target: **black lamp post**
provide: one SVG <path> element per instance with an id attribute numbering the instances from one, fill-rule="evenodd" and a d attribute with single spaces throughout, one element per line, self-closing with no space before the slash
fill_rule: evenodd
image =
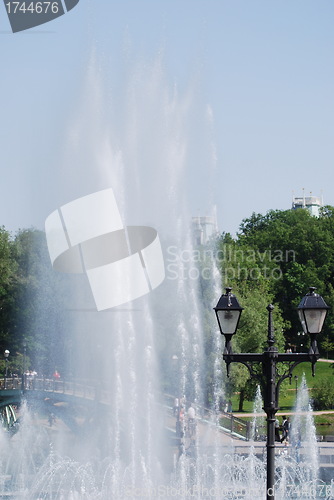
<path id="1" fill-rule="evenodd" d="M 5 389 L 7 388 L 7 384 L 8 368 L 8 357 L 10 353 L 10 351 L 6 349 L 4 352 L 5 362 Z"/>
<path id="2" fill-rule="evenodd" d="M 26 389 L 26 356 L 27 342 L 25 337 L 23 340 L 23 346 L 24 352 L 23 357 L 23 361 L 22 386 L 22 390 Z"/>
<path id="3" fill-rule="evenodd" d="M 178 365 L 179 359 L 177 355 L 175 354 L 173 354 L 171 359 L 172 361 L 172 365 L 173 375 L 172 373 L 173 380 L 172 385 L 173 383 L 173 390 L 172 388 L 175 397 L 179 397 L 178 391 L 179 393 L 178 380 Z"/>
<path id="4" fill-rule="evenodd" d="M 172 386 L 172 392 L 174 397 L 173 408 L 173 414 L 176 418 L 176 437 L 179 438 L 181 437 L 181 433 L 180 410 L 180 397 L 179 393 L 180 389 L 179 384 L 179 359 L 177 355 L 173 354 L 171 359 L 172 363 L 172 369 L 173 373 L 172 375 L 173 379 Z"/>
<path id="5" fill-rule="evenodd" d="M 295 378 L 295 383 L 296 397 L 297 399 L 298 385 L 298 375 L 295 375 L 294 380 Z"/>
<path id="6" fill-rule="evenodd" d="M 231 292 L 232 288 L 226 288 L 226 293 L 222 295 L 214 309 L 216 314 L 220 330 L 225 337 L 225 345 L 223 357 L 226 363 L 228 377 L 230 364 L 236 362 L 244 364 L 248 369 L 253 378 L 257 378 L 261 385 L 264 397 L 264 410 L 267 416 L 267 491 L 266 496 L 267 500 L 274 500 L 275 496 L 275 415 L 278 409 L 279 389 L 282 382 L 287 378 L 291 379 L 293 370 L 298 364 L 307 361 L 312 362 L 312 373 L 314 377 L 314 366 L 320 356 L 317 345 L 316 337 L 321 331 L 327 312 L 329 308 L 321 296 L 315 293 L 315 288 L 311 287 L 309 293 L 303 298 L 298 307 L 298 312 L 304 332 L 311 336 L 311 345 L 308 353 L 279 353 L 275 345 L 275 341 L 272 314 L 274 308 L 271 304 L 267 306 L 268 314 L 268 336 L 267 340 L 268 346 L 263 353 L 246 353 L 234 354 L 231 345 L 232 337 L 236 333 L 243 308 L 240 305 L 237 299 Z M 277 365 L 280 361 L 286 363 L 283 374 L 279 375 L 277 369 Z M 253 364 L 260 364 L 262 368 L 261 372 L 256 372 Z"/>
<path id="7" fill-rule="evenodd" d="M 24 355 L 23 358 L 23 373 L 25 373 L 26 369 L 26 354 L 27 342 L 25 338 L 24 337 L 23 342 Z"/>

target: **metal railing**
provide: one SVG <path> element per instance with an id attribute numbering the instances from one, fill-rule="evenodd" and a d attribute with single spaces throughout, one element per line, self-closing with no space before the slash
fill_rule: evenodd
<path id="1" fill-rule="evenodd" d="M 11 378 L 4 378 L 0 379 L 0 390 L 4 390 L 9 389 L 13 390 L 14 389 L 21 389 L 22 387 L 22 378 L 18 377 L 15 377 Z"/>
<path id="2" fill-rule="evenodd" d="M 250 422 L 243 420 L 240 418 L 235 416 L 231 413 L 221 412 L 219 418 L 219 423 L 222 428 L 226 431 L 232 434 L 243 437 L 245 440 L 249 440 L 250 436 Z"/>
<path id="3" fill-rule="evenodd" d="M 4 378 L 0 379 L 0 391 L 10 390 L 31 391 L 40 391 L 64 394 L 101 402 L 108 404 L 110 401 L 110 392 L 103 385 L 102 380 L 94 384 L 91 379 L 83 380 L 72 380 L 58 379 L 43 377 L 25 377 L 20 377 Z M 237 417 L 232 413 L 221 411 L 217 414 L 212 410 L 196 404 L 196 411 L 198 419 L 209 425 L 217 426 L 220 430 L 245 440 L 249 440 L 250 436 L 250 422 Z M 174 398 L 170 394 L 165 394 L 165 398 L 168 403 L 168 407 L 172 410 Z"/>
<path id="4" fill-rule="evenodd" d="M 109 391 L 103 387 L 103 383 L 99 381 L 95 383 L 91 379 L 87 380 L 72 380 L 58 379 L 43 377 L 32 377 L 25 376 L 21 377 L 4 378 L 0 379 L 0 391 L 9 391 L 16 390 L 24 392 L 29 391 L 40 391 L 65 394 L 103 402 L 107 402 L 110 400 Z"/>
<path id="5" fill-rule="evenodd" d="M 197 404 L 192 406 L 196 409 L 197 419 L 209 425 L 213 425 L 219 428 L 223 432 L 228 433 L 237 437 L 248 441 L 250 437 L 250 422 L 237 417 L 232 413 L 221 411 L 217 413 L 213 410 Z M 165 398 L 168 402 L 170 410 L 173 406 L 174 397 L 169 394 L 165 394 Z"/>

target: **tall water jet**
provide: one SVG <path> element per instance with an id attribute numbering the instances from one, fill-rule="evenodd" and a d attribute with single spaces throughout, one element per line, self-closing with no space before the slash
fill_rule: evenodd
<path id="1" fill-rule="evenodd" d="M 260 414 L 263 413 L 263 402 L 262 398 L 261 389 L 258 384 L 256 391 L 253 407 L 253 413 L 254 415 L 251 422 L 250 429 L 250 441 L 255 441 L 260 439 L 263 434 L 263 430 L 265 422 L 264 421 L 264 417 Z"/>
<path id="2" fill-rule="evenodd" d="M 103 90 L 108 83 L 99 81 L 93 55 L 89 68 L 83 98 L 84 105 L 67 130 L 67 138 L 58 171 L 53 173 L 59 197 L 58 208 L 104 189 L 113 189 L 122 221 L 127 226 L 151 226 L 159 232 L 165 257 L 166 279 L 160 287 L 145 296 L 110 310 L 97 312 L 85 275 L 60 276 L 60 294 L 64 300 L 64 322 L 69 333 L 66 339 L 68 358 L 63 361 L 62 380 L 74 377 L 76 382 L 84 380 L 92 392 L 95 404 L 92 410 L 81 407 L 78 416 L 74 407 L 63 417 L 74 424 L 77 434 L 70 437 L 66 427 L 58 417 L 51 429 L 43 427 L 42 435 L 46 436 L 34 466 L 14 471 L 11 480 L 14 489 L 29 500 L 40 498 L 63 498 L 98 499 L 136 497 L 138 492 L 145 492 L 144 496 L 154 498 L 157 485 L 170 485 L 169 449 L 164 427 L 164 393 L 171 390 L 171 354 L 175 353 L 179 361 L 176 392 L 178 396 L 186 396 L 186 407 L 191 402 L 201 409 L 204 405 L 205 383 L 203 375 L 205 366 L 203 312 L 195 250 L 190 224 L 192 211 L 187 185 L 197 172 L 206 176 L 213 158 L 206 158 L 206 150 L 196 138 L 202 127 L 193 125 L 199 112 L 194 89 L 189 89 L 181 96 L 176 88 L 170 89 L 165 79 L 161 58 L 150 65 L 138 63 L 128 68 L 126 84 L 110 98 L 110 93 Z M 178 464 L 178 485 L 199 487 L 203 478 L 200 472 L 204 465 L 198 455 L 187 460 L 183 456 Z M 38 431 L 28 425 L 30 412 L 28 408 L 26 422 L 14 438 L 22 453 L 22 464 L 30 463 L 27 449 L 23 444 L 27 438 L 37 441 Z M 218 363 L 219 337 L 217 337 L 215 395 L 221 380 Z M 199 194 L 202 199 L 208 199 L 208 189 L 202 184 Z M 52 434 L 54 442 L 51 448 L 48 440 Z M 217 273 L 213 283 L 220 281 Z M 206 118 L 212 120 L 209 112 Z"/>
<path id="3" fill-rule="evenodd" d="M 307 498 L 311 497 L 317 498 L 320 492 L 325 491 L 324 484 L 319 478 L 319 468 L 318 449 L 312 408 L 306 382 L 304 374 L 299 388 L 288 437 L 277 461 L 277 491 L 280 498 Z"/>
<path id="4" fill-rule="evenodd" d="M 263 414 L 263 402 L 260 385 L 257 385 L 253 408 L 253 416 L 250 423 L 249 438 L 250 444 L 248 457 L 245 460 L 245 482 L 246 482 L 250 492 L 250 497 L 256 491 L 264 493 L 265 491 L 265 475 L 264 464 L 257 456 L 255 444 L 256 442 L 264 439 L 263 431 L 265 427 L 265 423 Z"/>
<path id="5" fill-rule="evenodd" d="M 221 363 L 222 341 L 222 337 L 217 327 L 215 329 L 212 324 L 213 338 L 213 374 L 211 411 L 210 420 L 215 429 L 214 436 L 212 472 L 212 484 L 216 491 L 218 491 L 221 478 L 219 474 L 219 465 L 221 462 L 225 451 L 219 443 L 220 421 L 221 404 L 225 400 L 225 396 L 223 376 L 223 372 Z M 211 262 L 213 289 L 213 297 L 221 296 L 221 277 L 215 262 Z"/>
<path id="6" fill-rule="evenodd" d="M 307 481 L 317 482 L 319 471 L 319 465 L 318 448 L 316 436 L 316 430 L 314 422 L 313 411 L 310 400 L 309 392 L 306 382 L 305 374 L 303 374 L 301 383 L 297 395 L 295 413 L 291 422 L 291 445 L 295 459 L 299 463 L 303 461 L 302 465 L 304 469 Z M 301 458 L 301 447 L 308 451 Z"/>

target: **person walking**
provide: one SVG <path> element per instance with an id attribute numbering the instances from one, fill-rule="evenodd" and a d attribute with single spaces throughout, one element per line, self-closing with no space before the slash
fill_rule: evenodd
<path id="1" fill-rule="evenodd" d="M 290 421 L 290 417 L 283 416 L 282 427 L 282 434 L 281 443 L 285 442 L 284 441 L 288 442 L 289 441 L 289 437 L 290 427 L 291 426 Z"/>
<path id="2" fill-rule="evenodd" d="M 174 416 L 179 417 L 180 406 L 179 402 L 179 398 L 177 397 L 175 397 L 174 402 L 173 410 Z"/>
<path id="3" fill-rule="evenodd" d="M 196 416 L 196 414 L 195 410 L 192 405 L 191 403 L 190 406 L 188 409 L 187 415 L 189 420 L 195 420 Z"/>
<path id="4" fill-rule="evenodd" d="M 196 412 L 191 403 L 190 405 L 187 412 L 187 434 L 188 436 L 191 440 L 195 438 L 196 430 Z"/>

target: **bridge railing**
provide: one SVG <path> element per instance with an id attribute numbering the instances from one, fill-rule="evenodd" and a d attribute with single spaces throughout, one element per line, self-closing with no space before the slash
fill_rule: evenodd
<path id="1" fill-rule="evenodd" d="M 224 430 L 236 435 L 242 437 L 248 441 L 250 437 L 250 423 L 240 418 L 233 415 L 233 413 L 221 412 L 219 418 L 219 424 Z"/>
<path id="2" fill-rule="evenodd" d="M 11 389 L 11 390 L 15 389 L 21 389 L 22 387 L 22 379 L 19 377 L 14 377 L 12 378 L 4 378 L 0 379 L 0 390 Z"/>
<path id="3" fill-rule="evenodd" d="M 88 399 L 109 400 L 108 391 L 103 389 L 101 382 L 94 384 L 91 379 L 89 380 L 66 380 L 43 377 L 34 377 L 30 378 L 25 376 L 25 377 L 0 378 L 0 390 L 7 390 L 40 391 L 61 393 L 81 397 Z"/>
<path id="4" fill-rule="evenodd" d="M 192 404 L 196 411 L 197 418 L 209 425 L 214 425 L 224 432 L 245 440 L 249 440 L 250 436 L 250 422 L 237 417 L 231 412 L 220 411 L 217 413 L 213 410 L 197 404 Z M 169 394 L 164 394 L 165 398 L 169 403 L 169 408 L 172 409 L 173 405 L 174 397 Z"/>

